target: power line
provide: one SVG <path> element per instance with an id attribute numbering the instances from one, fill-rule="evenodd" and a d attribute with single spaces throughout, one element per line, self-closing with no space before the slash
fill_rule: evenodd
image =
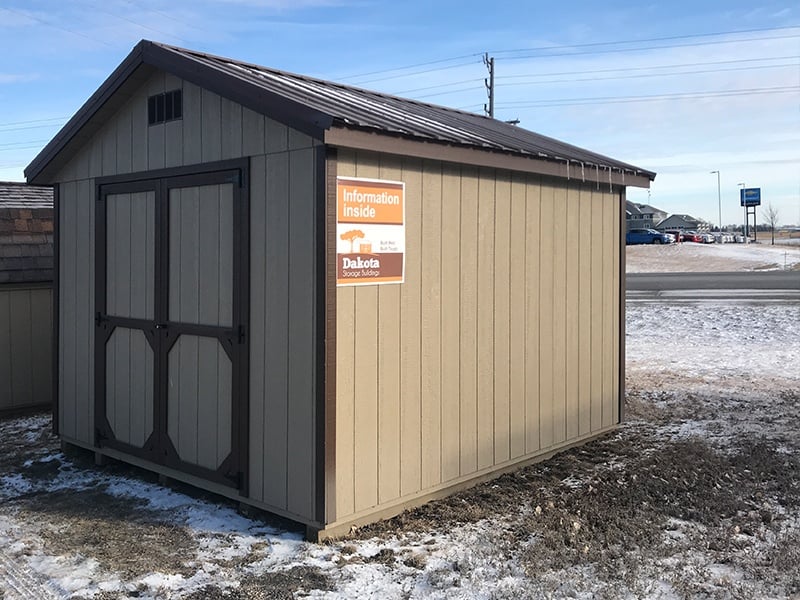
<path id="1" fill-rule="evenodd" d="M 189 46 L 189 42 L 184 39 L 177 36 L 143 24 L 115 13 L 105 10 L 90 2 L 89 5 L 101 12 L 108 15 L 132 24 L 143 29 L 178 40 L 184 44 Z"/>
<path id="2" fill-rule="evenodd" d="M 477 87 L 464 87 L 466 88 L 461 88 L 428 94 L 418 95 L 414 96 L 415 99 L 422 99 L 434 97 L 438 96 L 449 95 L 457 93 L 475 91 Z"/>
<path id="3" fill-rule="evenodd" d="M 476 53 L 441 59 L 414 64 L 405 66 L 379 70 L 357 74 L 346 76 L 333 81 L 345 81 L 362 77 L 406 70 L 414 68 L 449 62 L 482 56 L 482 53 Z M 430 71 L 421 71 L 425 73 Z M 453 65 L 457 67 L 461 65 Z"/>
<path id="4" fill-rule="evenodd" d="M 65 121 L 70 117 L 57 117 L 55 118 L 37 119 L 33 120 L 21 121 L 12 122 L 0 123 L 0 127 L 3 127 L 13 125 L 25 125 L 29 124 L 50 122 L 57 121 Z"/>
<path id="5" fill-rule="evenodd" d="M 727 35 L 735 35 L 745 33 L 753 33 L 769 31 L 776 31 L 794 29 L 800 28 L 800 26 L 792 25 L 794 26 L 783 26 L 766 28 L 762 28 L 693 34 L 653 38 L 648 38 L 636 40 L 624 40 L 599 42 L 569 45 L 564 45 L 504 50 L 498 50 L 490 51 L 490 53 L 498 54 L 547 50 L 551 50 L 555 48 L 581 48 L 614 45 L 652 42 L 659 41 L 666 41 Z"/>
<path id="6" fill-rule="evenodd" d="M 394 75 L 391 75 L 383 77 L 370 79 L 354 83 L 353 85 L 357 85 L 359 86 L 368 83 L 383 81 L 391 79 L 396 79 L 410 77 L 416 75 L 439 71 L 446 70 L 463 66 L 474 64 L 476 61 L 466 61 L 468 62 L 463 62 L 452 65 L 416 71 L 410 73 Z"/>
<path id="7" fill-rule="evenodd" d="M 799 26 L 785 26 L 783 27 L 763 28 L 706 33 L 635 40 L 623 40 L 571 45 L 566 45 L 491 51 L 498 54 L 509 54 L 519 52 L 544 51 L 567 48 L 585 48 L 612 45 L 629 44 L 657 41 L 665 41 L 705 37 L 797 29 Z M 483 52 L 423 62 L 404 66 L 378 70 L 345 76 L 334 80 L 342 82 L 374 75 L 383 75 L 416 68 L 482 56 Z M 401 78 L 464 66 L 474 61 L 468 61 L 434 69 L 427 69 L 399 75 L 375 78 L 357 82 L 353 85 L 361 85 L 396 78 Z M 706 44 L 701 42 L 696 44 L 670 45 L 657 46 L 653 48 L 638 48 L 620 49 L 596 53 L 631 51 L 701 45 Z M 792 38 L 798 36 L 772 36 L 764 38 L 752 38 L 741 40 L 710 42 L 715 44 L 722 43 L 731 43 L 739 41 L 750 41 Z M 545 56 L 568 56 L 584 54 L 591 54 L 595 52 L 551 54 Z M 512 60 L 530 58 L 537 58 L 537 56 L 523 56 L 521 57 L 506 57 L 505 60 Z M 397 93 L 409 93 L 409 90 Z"/>
<path id="8" fill-rule="evenodd" d="M 419 91 L 424 91 L 441 88 L 468 83 L 474 83 L 484 81 L 480 78 L 478 79 L 474 79 L 464 80 L 442 84 L 435 85 L 412 89 L 392 92 L 393 95 L 407 94 L 412 93 Z"/>
<path id="9" fill-rule="evenodd" d="M 664 65 L 658 65 L 642 67 L 628 67 L 605 69 L 597 69 L 577 71 L 569 71 L 498 76 L 497 79 L 507 79 L 531 77 L 541 77 L 571 75 L 594 74 L 598 73 L 623 72 L 662 69 L 690 67 L 718 65 L 733 64 L 774 60 L 784 60 L 800 58 L 800 56 L 792 55 L 787 56 L 756 58 L 719 61 L 712 61 Z"/>
<path id="10" fill-rule="evenodd" d="M 53 123 L 49 124 L 33 125 L 28 126 L 8 128 L 4 128 L 0 129 L 0 133 L 26 130 L 47 128 L 60 127 L 61 125 L 57 123 Z"/>
<path id="11" fill-rule="evenodd" d="M 84 38 L 96 43 L 99 43 L 116 50 L 115 46 L 101 40 L 75 30 L 51 23 L 39 17 L 32 14 L 5 7 L 3 7 L 4 10 L 39 22 L 50 27 L 64 31 Z"/>
<path id="12" fill-rule="evenodd" d="M 569 79 L 536 81 L 503 83 L 498 84 L 499 87 L 525 86 L 558 83 L 569 83 L 599 81 L 606 81 L 628 79 L 677 76 L 699 74 L 716 73 L 777 68 L 798 67 L 798 63 L 784 63 L 786 64 L 739 67 L 724 69 L 712 69 L 689 71 L 684 71 L 669 73 L 662 73 L 627 75 L 608 77 Z"/>
<path id="13" fill-rule="evenodd" d="M 514 108 L 527 107 L 544 107 L 578 105 L 620 103 L 650 101 L 712 98 L 768 94 L 776 94 L 800 91 L 800 86 L 782 86 L 784 87 L 760 88 L 753 88 L 730 90 L 707 91 L 637 96 L 610 96 L 587 98 L 566 98 L 543 100 L 519 101 L 500 103 L 502 107 Z"/>
<path id="14" fill-rule="evenodd" d="M 507 87 L 521 85 L 531 85 L 555 83 L 566 83 L 592 81 L 609 81 L 617 79 L 636 79 L 646 77 L 666 77 L 674 75 L 693 75 L 703 73 L 718 73 L 730 71 L 739 71 L 793 67 L 799 66 L 799 63 L 785 63 L 776 65 L 762 65 L 729 69 L 713 69 L 697 71 L 678 71 L 674 73 L 656 73 L 637 75 L 627 75 L 616 77 L 589 77 L 582 79 L 560 79 L 539 81 L 511 82 L 513 83 L 498 82 L 497 87 Z M 552 73 L 535 73 L 524 75 L 506 75 L 496 76 L 494 80 L 509 79 L 518 79 L 534 77 L 544 77 L 562 75 L 577 75 L 601 73 L 611 73 L 685 67 L 697 66 L 731 64 L 756 61 L 800 58 L 793 56 L 779 56 L 767 58 L 756 58 L 737 60 L 726 60 L 707 62 L 672 65 L 662 65 L 650 67 L 635 67 L 615 69 L 598 69 L 590 71 L 567 71 Z M 479 83 L 482 79 L 466 79 L 455 81 L 395 92 L 394 95 L 409 94 L 431 90 L 435 90 L 468 83 Z M 414 96 L 416 98 L 431 98 L 435 96 L 444 96 L 461 92 L 473 91 L 477 87 L 463 87 L 434 93 Z"/>
<path id="15" fill-rule="evenodd" d="M 571 52 L 516 56 L 505 57 L 503 60 L 520 60 L 527 59 L 548 58 L 564 56 L 572 56 L 621 53 L 628 52 L 639 52 L 649 50 L 654 50 L 715 45 L 768 40 L 794 39 L 800 36 L 796 35 L 788 36 L 776 36 L 738 39 L 734 40 L 726 40 L 699 42 L 687 44 L 678 44 L 632 48 L 624 48 L 605 50 L 598 50 L 583 52 Z"/>
<path id="16" fill-rule="evenodd" d="M 41 149 L 43 145 L 32 145 L 30 146 L 26 146 L 10 148 L 0 148 L 0 153 L 7 152 L 14 152 L 22 150 L 35 149 Z"/>
<path id="17" fill-rule="evenodd" d="M 20 149 L 16 146 L 21 146 L 27 144 L 42 144 L 46 143 L 50 141 L 48 138 L 43 140 L 30 140 L 19 142 L 6 143 L 0 144 L 0 149 L 4 148 L 9 149 Z"/>
<path id="18" fill-rule="evenodd" d="M 196 30 L 202 33 L 218 33 L 210 29 L 198 27 L 187 22 L 185 20 L 179 19 L 165 12 L 153 8 L 140 6 L 130 0 L 122 0 L 124 3 L 134 7 L 139 8 L 145 11 L 160 15 L 179 24 Z"/>

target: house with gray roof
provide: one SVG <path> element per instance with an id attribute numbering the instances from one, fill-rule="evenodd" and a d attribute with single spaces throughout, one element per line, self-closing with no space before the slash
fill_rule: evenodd
<path id="1" fill-rule="evenodd" d="M 630 201 L 626 201 L 626 222 L 627 230 L 635 228 L 655 228 L 657 224 L 667 217 L 667 212 L 647 204 L 634 203 Z"/>
<path id="2" fill-rule="evenodd" d="M 673 214 L 659 222 L 654 228 L 663 231 L 669 230 L 708 231 L 711 226 L 706 222 L 686 214 Z"/>

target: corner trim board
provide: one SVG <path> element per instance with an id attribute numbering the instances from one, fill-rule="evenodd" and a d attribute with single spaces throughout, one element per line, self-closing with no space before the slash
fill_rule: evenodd
<path id="1" fill-rule="evenodd" d="M 60 262 L 60 184 L 55 184 L 53 190 L 53 206 L 54 210 L 53 221 L 53 249 L 54 253 L 53 260 L 52 303 L 52 370 L 52 431 L 54 435 L 59 435 L 60 430 L 59 425 L 59 346 L 60 342 L 59 331 L 60 321 L 59 316 Z"/>

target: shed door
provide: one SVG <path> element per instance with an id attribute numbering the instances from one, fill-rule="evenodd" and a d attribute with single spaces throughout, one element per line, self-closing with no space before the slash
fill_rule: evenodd
<path id="1" fill-rule="evenodd" d="M 245 390 L 247 353 L 244 341 L 246 321 L 246 287 L 241 280 L 246 262 L 246 195 L 241 192 L 241 172 L 237 170 L 102 186 L 98 201 L 98 225 L 106 228 L 98 231 L 98 288 L 105 290 L 105 298 L 98 297 L 98 345 L 96 370 L 98 443 L 219 483 L 242 488 L 246 446 Z"/>

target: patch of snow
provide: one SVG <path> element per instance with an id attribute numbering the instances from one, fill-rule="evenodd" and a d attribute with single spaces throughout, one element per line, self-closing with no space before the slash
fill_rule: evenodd
<path id="1" fill-rule="evenodd" d="M 792 246 L 776 246 L 760 244 L 703 244 L 687 242 L 679 244 L 663 245 L 635 245 L 626 247 L 626 272 L 631 273 L 662 272 L 696 272 L 771 270 L 794 269 L 800 262 L 800 247 Z"/>

